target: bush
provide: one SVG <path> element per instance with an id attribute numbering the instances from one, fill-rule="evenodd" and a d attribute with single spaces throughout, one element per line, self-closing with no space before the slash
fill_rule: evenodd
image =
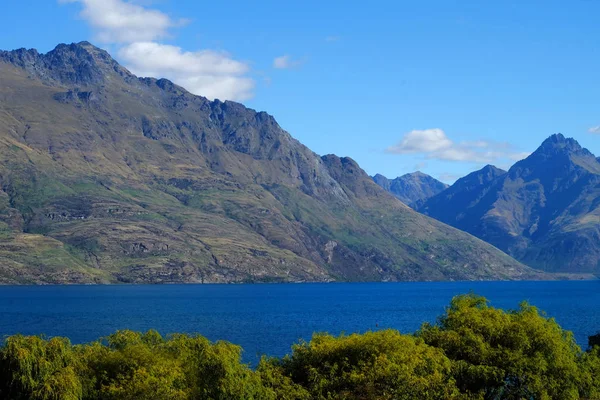
<path id="1" fill-rule="evenodd" d="M 518 310 L 506 312 L 490 307 L 486 299 L 474 295 L 456 296 L 444 315 L 440 317 L 437 325 L 425 324 L 416 335 L 430 345 L 440 349 L 452 360 L 452 373 L 461 392 L 468 394 L 471 398 L 494 399 L 579 399 L 579 376 L 578 361 L 581 351 L 575 342 L 571 333 L 563 330 L 554 320 L 541 316 L 535 307 L 522 303 Z"/>
<path id="2" fill-rule="evenodd" d="M 0 394 L 3 399 L 26 400 L 76 400 L 82 398 L 82 387 L 76 371 L 79 367 L 79 361 L 68 339 L 62 338 L 55 338 L 48 340 L 38 336 L 26 336 L 16 335 L 6 339 L 5 345 L 0 354 Z"/>
<path id="3" fill-rule="evenodd" d="M 310 342 L 293 346 L 293 354 L 274 364 L 282 368 L 283 375 L 290 377 L 293 382 L 307 389 L 313 399 L 423 399 L 446 399 L 456 396 L 458 392 L 450 375 L 450 360 L 438 349 L 428 346 L 420 339 L 401 334 L 393 329 L 376 332 L 336 337 L 325 334 L 315 334 Z"/>

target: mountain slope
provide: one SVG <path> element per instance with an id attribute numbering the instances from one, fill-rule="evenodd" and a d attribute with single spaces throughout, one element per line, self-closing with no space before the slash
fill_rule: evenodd
<path id="1" fill-rule="evenodd" d="M 505 174 L 505 171 L 491 165 L 488 165 L 483 168 L 457 180 L 454 184 L 444 191 L 428 199 L 423 203 L 418 205 L 417 210 L 427 215 L 435 216 L 436 219 L 456 227 L 462 230 L 468 230 L 473 224 L 477 224 L 477 221 L 473 221 L 470 217 L 479 215 L 482 211 L 472 210 L 486 203 L 483 199 L 490 189 L 492 182 L 497 178 Z"/>
<path id="2" fill-rule="evenodd" d="M 406 204 L 412 206 L 415 204 L 420 203 L 437 194 L 446 189 L 448 185 L 441 182 L 430 176 L 419 171 L 413 173 L 409 173 L 393 179 L 389 179 L 380 174 L 376 174 L 373 179 L 377 184 L 387 191 L 391 193 L 401 201 Z"/>
<path id="3" fill-rule="evenodd" d="M 319 157 L 280 128 L 273 117 L 232 102 L 211 101 L 194 95 L 164 79 L 137 78 L 113 60 L 106 52 L 86 42 L 60 46 L 45 55 L 25 49 L 0 53 L 0 278 L 3 282 L 212 282 L 281 281 L 481 279 L 513 279 L 540 276 L 486 243 L 415 212 L 377 186 L 352 159 L 333 156 Z"/>
<path id="4" fill-rule="evenodd" d="M 551 271 L 600 273 L 600 163 L 595 156 L 581 146 L 573 139 L 558 134 L 550 137 L 529 157 L 517 163 L 506 173 L 488 167 L 460 180 L 444 192 L 428 200 L 419 208 L 421 212 L 473 234 L 505 251 L 528 265 Z"/>

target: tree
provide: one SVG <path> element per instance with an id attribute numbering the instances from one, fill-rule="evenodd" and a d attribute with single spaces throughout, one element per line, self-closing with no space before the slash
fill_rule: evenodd
<path id="1" fill-rule="evenodd" d="M 441 349 L 452 361 L 452 372 L 461 391 L 472 398 L 491 399 L 578 399 L 579 395 L 580 374 L 578 368 L 578 361 L 581 351 L 575 342 L 571 333 L 563 330 L 554 320 L 541 315 L 535 307 L 522 303 L 518 310 L 506 312 L 490 307 L 486 298 L 474 295 L 463 295 L 455 297 L 444 315 L 440 317 L 436 325 L 424 324 L 416 335 L 430 345 Z"/>
<path id="2" fill-rule="evenodd" d="M 201 336 L 191 336 L 178 334 L 171 337 L 167 345 L 169 352 L 179 359 L 184 367 L 187 378 L 192 390 L 191 394 L 193 399 L 209 399 L 218 400 L 232 399 L 251 400 L 274 399 L 274 393 L 263 386 L 258 373 L 252 370 L 245 364 L 241 363 L 241 347 L 227 342 L 221 341 L 212 344 L 205 338 Z"/>
<path id="3" fill-rule="evenodd" d="M 561 329 L 555 321 L 540 314 L 536 308 L 524 303 L 516 310 L 506 312 L 490 307 L 486 299 L 474 295 L 456 296 L 435 325 L 424 324 L 415 335 L 404 335 L 394 330 L 337 336 L 316 333 L 311 340 L 294 345 L 291 354 L 282 358 L 263 358 L 255 371 L 241 361 L 241 347 L 222 341 L 213 343 L 199 335 L 174 334 L 165 338 L 155 331 L 142 333 L 124 330 L 89 344 L 72 346 L 68 339 L 18 336 L 9 337 L 0 349 L 0 399 L 12 400 L 224 400 L 232 399 L 249 400 L 428 399 L 600 399 L 600 348 L 596 335 L 590 337 L 590 347 L 585 353 L 576 345 L 571 333 Z"/>
<path id="4" fill-rule="evenodd" d="M 444 399 L 458 397 L 458 392 L 450 375 L 451 363 L 440 350 L 428 346 L 420 339 L 401 334 L 395 329 L 336 337 L 325 334 L 315 334 L 310 342 L 294 345 L 292 355 L 276 363 L 292 381 L 306 388 L 313 399 Z"/>
<path id="5" fill-rule="evenodd" d="M 2 398 L 17 400 L 80 400 L 82 395 L 82 387 L 77 375 L 78 360 L 73 351 L 69 340 L 65 338 L 54 338 L 47 340 L 39 336 L 28 336 L 16 335 L 6 339 L 5 345 L 0 354 L 0 394 Z"/>
<path id="6" fill-rule="evenodd" d="M 144 334 L 127 330 L 119 331 L 99 342 L 80 347 L 78 350 L 86 368 L 81 370 L 80 374 L 84 383 L 85 399 L 127 400 L 144 399 L 184 400 L 189 398 L 190 387 L 180 361 L 166 350 L 166 341 L 155 331 L 149 331 Z"/>

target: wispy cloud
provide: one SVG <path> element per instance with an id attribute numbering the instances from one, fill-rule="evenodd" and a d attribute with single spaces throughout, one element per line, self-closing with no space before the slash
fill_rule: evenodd
<path id="1" fill-rule="evenodd" d="M 414 130 L 405 134 L 401 139 L 398 144 L 388 147 L 385 151 L 392 154 L 412 154 L 421 155 L 427 159 L 432 159 L 446 161 L 466 162 L 477 163 L 498 163 L 506 159 L 516 161 L 526 157 L 528 153 L 516 151 L 513 146 L 507 143 L 483 140 L 456 142 L 450 139 L 442 129 L 434 128 L 435 129 Z"/>
<path id="2" fill-rule="evenodd" d="M 120 0 L 59 0 L 60 3 L 80 3 L 83 8 L 80 14 L 96 31 L 96 40 L 106 43 L 129 43 L 139 41 L 150 41 L 167 37 L 171 28 L 182 26 L 190 21 L 183 19 L 174 19 L 158 10 L 148 9 L 140 5 Z"/>
<path id="3" fill-rule="evenodd" d="M 94 30 L 96 40 L 108 44 L 118 45 L 117 55 L 132 72 L 138 75 L 169 79 L 195 94 L 213 99 L 218 98 L 222 100 L 245 100 L 252 97 L 255 81 L 249 75 L 250 69 L 247 63 L 236 60 L 225 52 L 206 49 L 195 51 L 186 51 L 179 47 L 160 43 L 161 39 L 173 37 L 173 29 L 189 23 L 187 19 L 176 19 L 158 10 L 149 8 L 130 1 L 118 0 L 59 0 L 59 3 L 77 3 L 82 7 L 80 15 Z"/>
<path id="4" fill-rule="evenodd" d="M 600 125 L 596 126 L 595 126 L 588 129 L 588 132 L 592 134 L 600 134 Z"/>
<path id="5" fill-rule="evenodd" d="M 135 42 L 121 48 L 118 53 L 120 58 L 124 60 L 133 73 L 142 76 L 165 76 L 192 92 L 210 98 L 244 100 L 252 97 L 252 91 L 254 87 L 254 80 L 245 76 L 249 69 L 247 64 L 231 59 L 227 53 L 208 50 L 193 52 L 186 52 L 179 47 L 151 42 Z"/>
<path id="6" fill-rule="evenodd" d="M 339 36 L 332 35 L 334 36 L 327 36 L 325 39 L 326 42 L 336 42 L 340 40 L 342 38 Z"/>
<path id="7" fill-rule="evenodd" d="M 283 56 L 276 57 L 273 62 L 273 67 L 277 69 L 288 69 L 296 67 L 302 64 L 302 61 L 293 59 L 291 56 L 287 55 L 281 55 Z"/>
<path id="8" fill-rule="evenodd" d="M 429 153 L 451 147 L 452 143 L 446 136 L 443 130 L 437 128 L 433 129 L 419 130 L 414 130 L 406 134 L 397 145 L 389 147 L 386 152 L 399 154 L 422 153 Z"/>

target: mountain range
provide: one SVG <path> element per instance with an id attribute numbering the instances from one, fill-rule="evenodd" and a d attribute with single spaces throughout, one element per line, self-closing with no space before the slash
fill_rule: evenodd
<path id="1" fill-rule="evenodd" d="M 535 268 L 553 272 L 600 273 L 600 162 L 590 151 L 581 147 L 577 141 L 559 134 L 551 136 L 531 155 L 505 171 L 489 165 L 459 180 L 449 188 L 421 203 L 416 210 L 474 235 L 492 244 L 522 262 Z"/>
<path id="2" fill-rule="evenodd" d="M 391 193 L 401 201 L 409 206 L 414 207 L 424 201 L 448 188 L 448 185 L 424 173 L 418 171 L 411 173 L 405 174 L 394 179 L 389 179 L 380 174 L 373 175 L 373 180 L 381 187 L 385 190 Z"/>
<path id="3" fill-rule="evenodd" d="M 86 42 L 59 45 L 47 54 L 25 49 L 0 52 L 0 283 L 216 282 L 266 282 L 519 279 L 546 277 L 483 241 L 415 211 L 378 186 L 351 158 L 332 155 L 318 156 L 281 128 L 272 116 L 229 101 L 210 100 L 193 94 L 167 80 L 135 77 L 106 52 Z"/>

